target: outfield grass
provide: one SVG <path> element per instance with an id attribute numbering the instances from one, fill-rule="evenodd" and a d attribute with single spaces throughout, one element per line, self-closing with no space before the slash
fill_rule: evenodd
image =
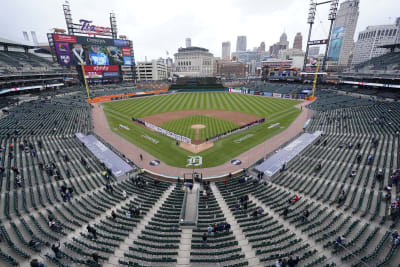
<path id="1" fill-rule="evenodd" d="M 205 93 L 183 93 L 140 98 L 106 103 L 103 104 L 105 113 L 111 129 L 124 138 L 145 150 L 168 165 L 179 167 L 186 167 L 188 157 L 194 154 L 175 145 L 175 140 L 135 124 L 130 120 L 133 116 L 138 118 L 159 113 L 178 110 L 209 109 L 216 110 L 225 110 L 248 113 L 266 118 L 267 122 L 224 138 L 215 142 L 213 147 L 198 154 L 204 158 L 202 168 L 217 166 L 235 157 L 287 128 L 299 114 L 300 110 L 294 107 L 299 101 L 221 92 Z M 268 129 L 268 125 L 279 122 L 282 128 L 274 128 Z M 119 124 L 129 126 L 130 130 L 119 129 Z M 194 121 L 190 124 L 203 124 Z"/>
<path id="2" fill-rule="evenodd" d="M 206 140 L 206 138 L 214 137 L 218 134 L 240 127 L 233 122 L 208 116 L 199 115 L 195 115 L 184 118 L 163 123 L 160 127 L 175 133 L 189 138 L 195 141 L 196 130 L 191 128 L 192 125 L 197 124 L 201 124 L 207 126 L 203 129 L 199 130 L 199 140 Z"/>

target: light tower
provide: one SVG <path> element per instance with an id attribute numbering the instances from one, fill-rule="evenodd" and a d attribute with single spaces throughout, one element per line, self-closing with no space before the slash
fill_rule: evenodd
<path id="1" fill-rule="evenodd" d="M 308 54 L 309 47 L 310 37 L 311 39 L 312 25 L 314 24 L 316 9 L 317 2 L 316 4 L 315 0 L 310 0 L 310 5 L 307 22 L 309 25 L 309 30 L 307 42 L 306 50 L 303 67 L 303 70 L 304 72 L 306 67 Z"/>
<path id="2" fill-rule="evenodd" d="M 338 6 L 339 0 L 331 0 L 318 3 L 316 1 L 318 0 L 310 0 L 310 6 L 309 10 L 307 23 L 310 25 L 309 29 L 309 33 L 308 37 L 307 42 L 306 52 L 304 60 L 303 71 L 305 71 L 306 67 L 307 59 L 308 55 L 309 45 L 317 45 L 326 44 L 326 48 L 325 55 L 323 62 L 322 69 L 325 70 L 326 63 L 329 45 L 331 33 L 334 21 L 335 21 L 338 8 Z M 311 41 L 310 39 L 312 30 L 312 26 L 314 23 L 316 11 L 317 6 L 319 5 L 328 4 L 326 3 L 330 3 L 330 10 L 328 18 L 331 21 L 330 28 L 328 36 L 328 39 Z"/>

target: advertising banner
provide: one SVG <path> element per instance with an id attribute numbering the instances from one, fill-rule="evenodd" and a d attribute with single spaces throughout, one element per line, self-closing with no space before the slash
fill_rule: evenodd
<path id="1" fill-rule="evenodd" d="M 158 132 L 172 138 L 176 140 L 190 144 L 191 144 L 191 139 L 174 133 L 159 127 L 150 123 L 146 122 L 144 122 L 145 124 L 145 126 Z"/>
<path id="2" fill-rule="evenodd" d="M 242 90 L 238 89 L 229 88 L 229 92 L 236 93 L 241 93 L 241 91 Z"/>
<path id="3" fill-rule="evenodd" d="M 119 67 L 114 65 L 106 65 L 92 66 L 88 65 L 90 66 L 85 66 L 85 72 L 92 71 L 119 71 Z"/>
<path id="4" fill-rule="evenodd" d="M 269 96 L 270 97 L 274 95 L 272 93 L 264 92 L 264 96 Z"/>
<path id="5" fill-rule="evenodd" d="M 114 46 L 115 44 L 114 40 L 113 39 L 101 38 L 97 38 L 81 36 L 76 36 L 76 43 L 82 44 L 85 45 L 99 45 L 110 46 Z"/>
<path id="6" fill-rule="evenodd" d="M 131 50 L 130 47 L 122 47 L 122 56 L 129 56 L 130 58 L 131 54 Z"/>
<path id="7" fill-rule="evenodd" d="M 328 59 L 332 61 L 338 61 L 341 49 L 343 39 L 345 31 L 345 26 L 338 26 L 340 27 L 336 27 L 333 31 L 330 44 L 328 56 Z"/>
<path id="8" fill-rule="evenodd" d="M 67 66 L 72 64 L 69 47 L 68 43 L 55 43 L 55 47 L 58 55 L 60 65 Z"/>
<path id="9" fill-rule="evenodd" d="M 124 40 L 114 39 L 114 46 L 125 47 L 129 46 L 130 45 L 130 41 L 128 40 Z"/>
<path id="10" fill-rule="evenodd" d="M 119 77 L 119 72 L 103 72 L 103 76 L 106 77 Z"/>
<path id="11" fill-rule="evenodd" d="M 85 75 L 86 78 L 89 79 L 95 79 L 102 78 L 102 72 L 86 72 Z"/>
<path id="12" fill-rule="evenodd" d="M 132 65 L 132 57 L 128 56 L 124 56 L 123 59 L 124 66 L 125 65 Z"/>
<path id="13" fill-rule="evenodd" d="M 281 94 L 277 93 L 273 93 L 273 97 L 281 98 L 283 96 Z"/>
<path id="14" fill-rule="evenodd" d="M 285 93 L 284 98 L 291 99 L 293 97 L 291 95 L 287 94 L 286 95 Z"/>
<path id="15" fill-rule="evenodd" d="M 54 34 L 53 36 L 54 42 L 59 42 L 72 43 L 76 43 L 77 41 L 76 36 L 66 35 Z"/>

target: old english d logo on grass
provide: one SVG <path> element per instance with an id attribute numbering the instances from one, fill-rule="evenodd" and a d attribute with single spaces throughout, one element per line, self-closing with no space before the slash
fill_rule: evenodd
<path id="1" fill-rule="evenodd" d="M 202 157 L 200 156 L 188 156 L 189 158 L 187 159 L 188 163 L 186 166 L 186 167 L 191 166 L 201 166 L 202 164 Z"/>

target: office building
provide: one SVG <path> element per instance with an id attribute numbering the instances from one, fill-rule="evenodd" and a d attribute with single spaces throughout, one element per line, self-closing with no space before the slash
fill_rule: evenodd
<path id="1" fill-rule="evenodd" d="M 276 43 L 271 46 L 270 45 L 269 52 L 270 56 L 275 58 L 278 57 L 279 52 L 280 50 L 284 50 L 289 48 L 289 42 L 287 41 L 287 37 L 286 33 L 283 33 L 280 38 L 279 42 Z"/>
<path id="2" fill-rule="evenodd" d="M 247 37 L 245 36 L 239 36 L 237 37 L 236 48 L 236 52 L 245 51 L 247 50 Z"/>
<path id="3" fill-rule="evenodd" d="M 222 42 L 222 59 L 225 60 L 230 60 L 230 55 L 231 45 L 229 41 L 225 42 Z"/>
<path id="4" fill-rule="evenodd" d="M 264 40 L 262 43 L 261 41 L 260 47 L 259 45 L 258 51 L 263 52 L 265 52 L 265 48 L 266 48 Z"/>
<path id="5" fill-rule="evenodd" d="M 394 44 L 398 40 L 400 40 L 400 25 L 392 24 L 394 25 L 385 25 L 369 26 L 358 34 L 358 39 L 355 45 L 352 61 L 351 65 L 354 66 L 371 59 L 371 58 L 378 57 L 390 51 L 385 48 L 380 48 L 380 46 L 390 44 Z"/>
<path id="6" fill-rule="evenodd" d="M 328 68 L 331 69 L 336 68 L 334 69 L 340 70 L 345 68 L 349 66 L 349 61 L 354 44 L 354 35 L 357 24 L 359 13 L 359 4 L 360 0 L 348 0 L 341 3 L 336 18 L 333 28 L 331 36 L 328 54 Z"/>
<path id="7" fill-rule="evenodd" d="M 295 37 L 294 39 L 293 46 L 294 49 L 302 50 L 302 44 L 303 40 L 302 35 L 300 32 L 298 32 Z"/>
<path id="8" fill-rule="evenodd" d="M 234 62 L 222 60 L 216 60 L 216 64 L 217 68 L 216 74 L 222 77 L 229 78 L 229 79 L 242 78 L 246 78 L 248 73 L 248 65 L 244 63 L 238 62 Z"/>
<path id="9" fill-rule="evenodd" d="M 174 54 L 175 68 L 174 74 L 179 76 L 186 77 L 214 77 L 214 58 L 212 53 L 210 53 L 208 49 L 192 46 L 188 48 L 179 48 L 177 53 Z"/>
<path id="10" fill-rule="evenodd" d="M 164 62 L 157 60 L 153 60 L 149 62 L 137 62 L 136 65 L 136 79 L 139 81 L 164 80 L 168 79 L 167 70 L 167 66 Z"/>

